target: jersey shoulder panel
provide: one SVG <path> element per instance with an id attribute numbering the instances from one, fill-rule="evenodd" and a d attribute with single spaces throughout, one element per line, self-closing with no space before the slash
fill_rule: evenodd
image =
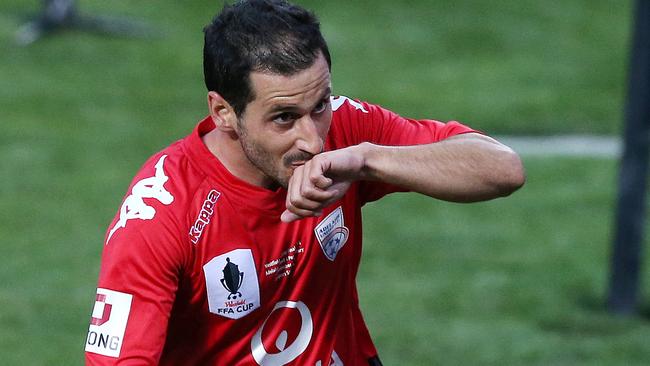
<path id="1" fill-rule="evenodd" d="M 330 133 L 331 147 L 338 148 L 358 144 L 362 142 L 369 142 L 382 145 L 398 146 L 422 144 L 436 142 L 458 134 L 476 131 L 456 121 L 450 121 L 446 123 L 430 119 L 415 119 L 403 117 L 392 111 L 377 105 L 361 101 L 357 101 L 344 96 L 338 96 L 331 99 L 333 113 L 332 126 Z"/>
<path id="2" fill-rule="evenodd" d="M 337 149 L 357 144 L 364 141 L 369 141 L 372 127 L 367 121 L 378 120 L 384 117 L 376 114 L 377 110 L 374 106 L 365 102 L 358 101 L 345 96 L 334 96 L 330 99 L 332 110 L 332 122 L 328 137 L 331 149 Z"/>
<path id="3" fill-rule="evenodd" d="M 189 240 L 186 234 L 189 230 L 188 212 L 195 195 L 206 178 L 202 172 L 194 168 L 177 142 L 149 158 L 143 165 L 132 181 L 116 215 L 109 226 L 103 243 L 108 246 L 121 241 L 120 236 L 129 236 L 129 232 L 137 232 L 141 236 L 146 237 L 150 235 L 160 237 L 161 232 L 168 233 L 167 238 L 175 244 L 185 247 L 189 247 Z"/>

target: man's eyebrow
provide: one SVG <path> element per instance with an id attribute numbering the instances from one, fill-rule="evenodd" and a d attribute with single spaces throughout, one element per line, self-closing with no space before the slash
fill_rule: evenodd
<path id="1" fill-rule="evenodd" d="M 293 104 L 280 104 L 273 106 L 269 111 L 269 113 L 284 112 L 294 112 L 299 111 L 299 107 L 297 105 Z"/>
<path id="2" fill-rule="evenodd" d="M 286 112 L 296 112 L 300 111 L 300 107 L 296 104 L 291 103 L 287 104 L 285 104 L 279 103 L 281 104 L 274 105 L 269 111 L 269 113 Z M 319 98 L 318 102 L 322 101 L 322 99 L 329 98 L 332 92 L 331 87 L 327 87 L 323 92 L 321 95 L 321 98 Z"/>
<path id="3" fill-rule="evenodd" d="M 331 96 L 332 90 L 331 92 L 331 87 L 328 86 L 323 92 L 321 95 L 321 97 L 318 101 L 319 104 L 323 99 L 329 99 Z"/>
<path id="4" fill-rule="evenodd" d="M 331 96 L 332 92 L 331 87 L 328 86 L 325 90 L 322 95 L 322 98 L 320 99 L 323 99 Z"/>

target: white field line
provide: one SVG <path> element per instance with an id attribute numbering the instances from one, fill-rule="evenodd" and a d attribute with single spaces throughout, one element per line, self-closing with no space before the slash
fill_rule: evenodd
<path id="1" fill-rule="evenodd" d="M 561 135 L 557 136 L 537 137 L 520 136 L 495 136 L 496 139 L 510 147 L 522 156 L 559 156 L 582 157 L 619 158 L 622 153 L 622 143 L 620 137 L 587 135 Z"/>

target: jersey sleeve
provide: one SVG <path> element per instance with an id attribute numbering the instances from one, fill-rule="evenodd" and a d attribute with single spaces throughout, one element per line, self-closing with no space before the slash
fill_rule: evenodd
<path id="1" fill-rule="evenodd" d="M 438 142 L 452 136 L 477 131 L 456 121 L 450 121 L 446 123 L 429 119 L 417 120 L 403 117 L 387 109 L 369 103 L 355 101 L 343 96 L 332 99 L 332 103 L 337 121 L 338 134 L 345 134 L 346 145 L 355 145 L 364 142 L 370 142 L 378 145 L 393 146 L 403 146 L 425 144 Z M 405 189 L 389 184 L 374 182 L 361 182 L 359 192 L 360 197 L 363 203 L 376 200 L 391 192 L 407 191 Z"/>
<path id="2" fill-rule="evenodd" d="M 173 197 L 159 180 L 158 184 L 150 177 L 143 179 L 132 187 L 131 194 L 126 197 L 121 209 L 109 229 L 103 251 L 97 291 L 85 347 L 86 365 L 157 365 L 165 342 L 168 322 L 182 271 L 188 259 L 187 243 L 183 243 L 179 221 L 173 213 Z M 143 189 L 157 189 L 158 195 L 150 192 L 144 193 Z"/>

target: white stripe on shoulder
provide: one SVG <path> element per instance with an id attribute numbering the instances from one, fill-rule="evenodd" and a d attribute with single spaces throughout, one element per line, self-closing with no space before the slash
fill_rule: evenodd
<path id="1" fill-rule="evenodd" d="M 331 96 L 332 111 L 336 111 L 347 101 L 349 105 L 350 105 L 355 108 L 355 109 L 360 110 L 364 113 L 369 113 L 364 107 L 361 103 L 355 101 L 345 96 Z"/>

